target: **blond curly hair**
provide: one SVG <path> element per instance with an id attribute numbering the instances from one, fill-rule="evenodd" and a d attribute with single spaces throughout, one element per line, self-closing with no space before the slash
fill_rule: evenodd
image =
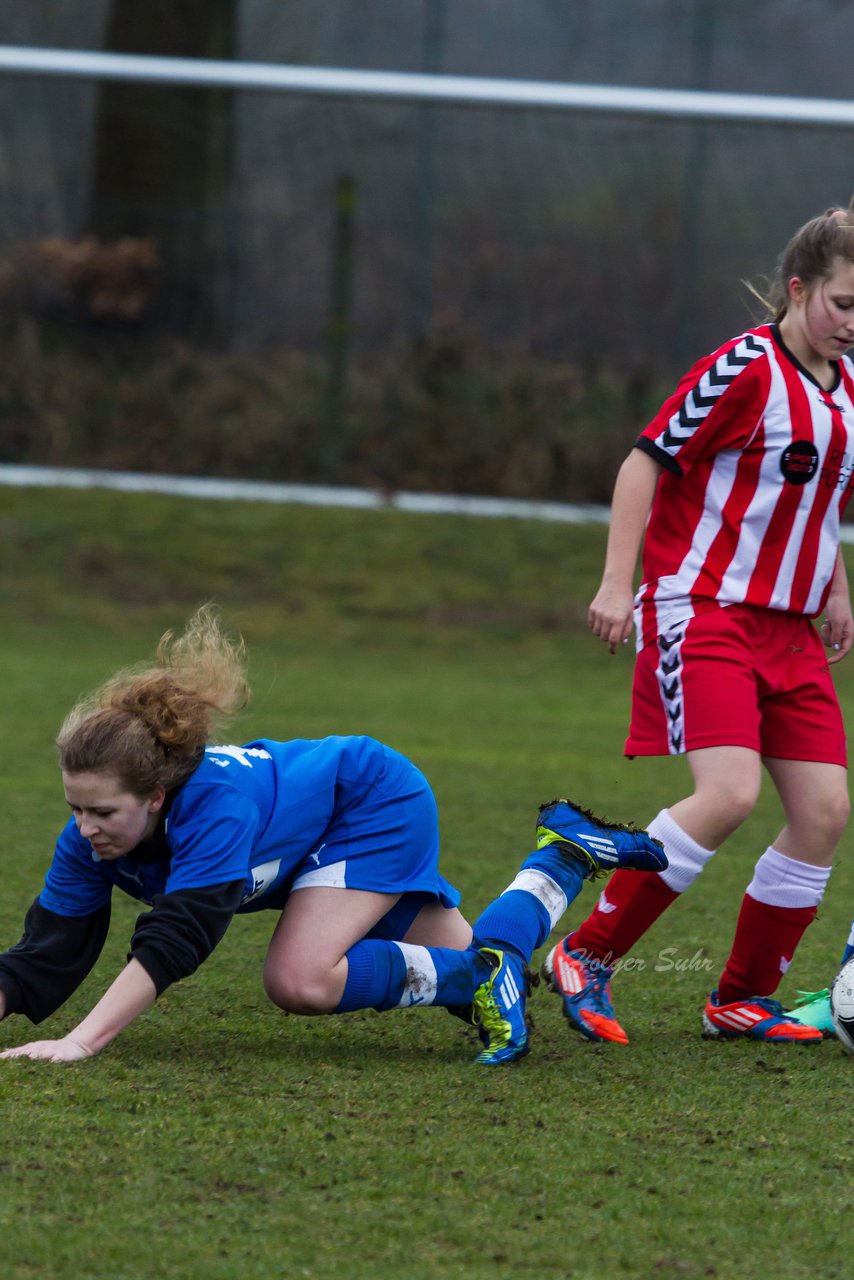
<path id="1" fill-rule="evenodd" d="M 245 646 L 241 636 L 234 639 L 225 633 L 217 607 L 207 603 L 196 611 L 180 636 L 165 632 L 157 646 L 155 664 L 123 669 L 75 705 L 64 721 L 56 741 L 63 773 L 106 772 L 116 775 L 125 789 L 138 796 L 147 796 L 161 784 L 168 793 L 183 784 L 197 766 L 216 729 L 245 706 L 249 698 Z"/>

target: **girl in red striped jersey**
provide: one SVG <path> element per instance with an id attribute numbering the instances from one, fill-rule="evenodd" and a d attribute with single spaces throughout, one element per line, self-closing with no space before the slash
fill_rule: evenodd
<path id="1" fill-rule="evenodd" d="M 785 825 L 758 861 L 744 897 L 730 957 L 703 1014 L 706 1034 L 781 1041 L 821 1039 L 821 1031 L 788 1018 L 772 996 L 823 896 L 836 846 L 849 816 L 845 735 L 830 668 L 851 649 L 854 625 L 838 525 L 854 484 L 854 365 L 844 351 L 854 343 L 854 210 L 831 208 L 798 229 L 782 255 L 767 322 L 735 337 L 694 366 L 637 441 L 617 476 L 603 580 L 589 610 L 590 629 L 614 653 L 636 627 L 637 651 L 627 755 L 686 754 L 694 790 L 657 815 L 647 830 L 663 842 L 670 866 L 663 873 L 615 874 L 591 915 L 557 947 L 546 962 L 546 977 L 561 995 L 570 1021 L 588 1038 L 628 1042 L 609 1002 L 612 967 L 695 879 L 715 850 L 739 827 L 757 803 L 763 765 L 780 795 Z M 642 545 L 643 584 L 633 596 L 633 575 Z M 810 620 L 824 614 L 819 632 Z"/>

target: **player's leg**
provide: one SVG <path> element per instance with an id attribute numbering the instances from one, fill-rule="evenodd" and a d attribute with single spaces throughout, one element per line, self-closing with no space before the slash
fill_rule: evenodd
<path id="1" fill-rule="evenodd" d="M 478 1062 L 494 1064 L 512 1061 L 527 1050 L 525 1006 L 528 984 L 526 968 L 532 954 L 586 879 L 614 866 L 640 867 L 663 866 L 665 859 L 660 847 L 643 832 L 617 824 L 608 824 L 563 800 L 540 809 L 536 851 L 529 856 L 508 890 L 481 914 L 474 932 L 459 911 L 441 902 L 426 903 L 411 921 L 406 913 L 411 893 L 370 926 L 374 935 L 358 939 L 346 952 L 347 975 L 336 1012 L 364 1007 L 383 1008 L 438 1005 L 455 1010 L 471 1008 L 484 1044 Z"/>
<path id="2" fill-rule="evenodd" d="M 274 932 L 264 965 L 264 989 L 275 1004 L 289 1012 L 307 1014 L 346 1012 L 364 1008 L 383 1010 L 421 1005 L 470 1006 L 474 991 L 490 972 L 490 962 L 469 946 L 472 928 L 457 909 L 436 904 L 420 907 L 424 895 L 392 895 L 334 887 L 306 887 L 292 891 Z M 387 937 L 399 921 L 404 938 L 399 941 Z M 406 911 L 406 899 L 411 897 L 418 903 L 412 911 Z"/>
<path id="3" fill-rule="evenodd" d="M 854 955 L 854 920 L 852 920 L 846 944 L 843 951 L 840 964 L 840 968 L 844 966 Z"/>
<path id="4" fill-rule="evenodd" d="M 850 814 L 846 768 L 836 764 L 768 758 L 765 762 L 781 798 L 787 822 L 772 845 L 760 856 L 742 903 L 730 957 L 705 1013 L 706 1030 L 712 1034 L 748 1030 L 754 1038 L 817 1040 L 824 1027 L 816 1024 L 815 1007 L 805 1018 L 784 1016 L 777 1002 L 770 999 L 791 962 L 802 935 L 814 918 L 828 882 L 833 856 Z M 769 1011 L 775 1020 L 768 1022 Z"/>
<path id="5" fill-rule="evenodd" d="M 445 907 L 441 902 L 430 902 L 419 910 L 412 923 L 406 930 L 403 941 L 411 945 L 431 946 L 463 950 L 470 945 L 473 935 L 472 927 L 457 907 Z"/>
<path id="6" fill-rule="evenodd" d="M 563 998 L 564 1012 L 572 1026 L 588 1039 L 628 1044 L 628 1036 L 615 1017 L 609 989 L 615 963 L 629 952 L 652 925 L 697 878 L 717 847 L 742 823 L 754 807 L 759 792 L 761 769 L 759 753 L 742 747 L 710 747 L 686 753 L 694 785 L 693 793 L 668 809 L 662 810 L 647 828 L 650 835 L 662 842 L 669 864 L 663 872 L 628 873 L 620 870 L 609 880 L 589 917 L 557 945 L 543 966 L 546 980 Z"/>
<path id="7" fill-rule="evenodd" d="M 436 937 L 455 943 L 451 946 L 432 946 L 368 936 L 386 918 L 400 896 L 340 888 L 310 887 L 291 892 L 273 935 L 264 965 L 264 987 L 273 1002 L 290 1013 L 311 1014 L 345 1012 L 363 1008 L 382 1010 L 419 1005 L 455 1006 L 470 1003 L 475 989 L 489 971 L 489 962 L 464 946 L 472 931 L 459 912 L 451 908 Z M 426 936 L 422 921 L 421 936 Z"/>
<path id="8" fill-rule="evenodd" d="M 702 614 L 672 628 L 638 653 L 633 682 L 631 724 L 625 750 L 627 755 L 687 755 L 694 785 L 692 793 L 655 817 L 647 830 L 663 843 L 669 866 L 660 874 L 614 875 L 590 916 L 557 947 L 546 962 L 545 975 L 564 1000 L 564 1011 L 571 1025 L 589 1039 L 628 1043 L 627 1035 L 614 1016 L 609 989 L 614 966 L 695 880 L 720 844 L 738 827 L 755 805 L 761 778 L 758 687 L 755 648 L 750 634 L 753 612 L 734 607 Z"/>
<path id="9" fill-rule="evenodd" d="M 760 787 L 761 766 L 758 752 L 741 747 L 720 746 L 696 750 L 686 753 L 694 788 L 693 793 L 658 814 L 649 825 L 648 832 L 663 843 L 669 866 L 660 873 L 630 876 L 619 872 L 611 879 L 591 916 L 570 936 L 574 946 L 606 965 L 624 956 L 670 904 L 693 883 L 720 844 L 739 827 L 755 806 Z"/>
<path id="10" fill-rule="evenodd" d="M 265 961 L 263 976 L 265 989 L 272 1002 L 290 1012 L 308 1014 L 332 1013 L 340 1006 L 347 979 L 347 952 L 370 931 L 398 900 L 399 895 L 321 886 L 303 888 L 290 894 L 274 931 Z"/>
<path id="11" fill-rule="evenodd" d="M 475 995 L 472 1009 L 485 1046 L 477 1061 L 487 1064 L 509 1062 L 527 1051 L 529 1037 L 524 1005 L 529 983 L 527 967 L 535 950 L 539 947 L 581 889 L 584 879 L 594 879 L 619 867 L 636 871 L 663 867 L 667 861 L 660 845 L 645 832 L 623 824 L 606 822 L 566 799 L 542 806 L 538 816 L 535 851 L 526 858 L 513 882 L 477 919 L 474 926 L 475 944 L 482 954 L 493 957 L 494 971 Z"/>
<path id="12" fill-rule="evenodd" d="M 735 1007 L 754 996 L 768 1003 L 791 959 L 801 937 L 815 915 L 829 877 L 832 858 L 849 814 L 845 736 L 840 708 L 821 639 L 808 619 L 793 617 L 767 621 L 766 642 L 761 646 L 766 694 L 762 703 L 761 743 L 763 759 L 780 796 L 787 821 L 774 842 L 760 857 L 742 904 L 732 951 L 718 988 L 717 1003 Z M 822 1031 L 815 1018 L 766 1022 L 763 1008 L 726 1020 L 712 996 L 703 1017 L 707 1032 L 728 1021 L 722 1032 L 774 1039 L 819 1039 Z M 776 1001 L 771 1001 L 775 1019 L 783 1012 Z M 804 758 L 791 760 L 793 749 Z"/>
<path id="13" fill-rule="evenodd" d="M 529 856 L 510 888 L 480 917 L 481 937 L 473 944 L 471 928 L 445 892 L 436 871 L 440 901 L 420 904 L 429 894 L 409 892 L 393 895 L 342 888 L 322 881 L 345 875 L 333 840 L 325 843 L 322 862 L 298 876 L 273 938 L 265 967 L 265 986 L 274 1002 L 295 1013 L 341 1012 L 366 1007 L 385 1009 L 415 1005 L 471 1006 L 479 990 L 482 1005 L 498 1018 L 476 1017 L 488 1053 L 479 1061 L 506 1061 L 521 1055 L 527 1044 L 524 1013 L 525 963 L 585 880 L 605 868 L 663 866 L 665 859 L 660 847 L 643 832 L 602 822 L 564 800 L 541 809 L 536 852 Z M 408 823 L 402 823 L 398 814 L 392 830 L 406 830 L 413 847 L 413 861 L 422 877 L 426 863 L 434 871 L 438 850 L 438 831 L 433 800 L 425 791 L 407 802 Z M 362 855 L 358 868 L 348 862 L 346 876 L 360 876 L 363 882 L 384 872 L 370 866 L 374 860 Z M 498 1021 L 511 1032 L 498 1045 Z M 388 845 L 382 868 L 397 851 Z M 347 846 L 352 853 L 354 842 L 351 831 Z M 414 915 L 410 904 L 421 905 Z"/>
<path id="14" fill-rule="evenodd" d="M 562 800 L 541 809 L 536 852 L 530 856 L 506 893 L 480 916 L 481 936 L 472 944 L 472 929 L 456 907 L 429 901 L 412 918 L 408 903 L 423 898 L 424 894 L 382 895 L 328 887 L 294 888 L 270 946 L 264 982 L 273 1001 L 294 1012 L 309 1013 L 437 1005 L 453 1008 L 475 1005 L 484 1047 L 478 1061 L 493 1063 L 520 1057 L 528 1045 L 524 1008 L 526 961 L 585 880 L 605 866 L 662 866 L 665 855 L 645 833 L 615 824 L 607 824 Z M 313 868 L 306 878 L 324 876 L 323 868 Z"/>
<path id="15" fill-rule="evenodd" d="M 395 755 L 359 805 L 349 809 L 344 824 L 329 828 L 323 843 L 297 870 L 291 893 L 271 945 L 265 969 L 265 985 L 273 1000 L 289 1010 L 306 1013 L 344 1012 L 369 1007 L 381 1010 L 412 1005 L 470 1005 L 473 992 L 489 971 L 489 962 L 467 948 L 471 930 L 456 908 L 460 897 L 439 872 L 439 827 L 436 803 L 426 778 L 409 761 Z M 438 904 L 440 910 L 426 909 L 428 903 Z"/>

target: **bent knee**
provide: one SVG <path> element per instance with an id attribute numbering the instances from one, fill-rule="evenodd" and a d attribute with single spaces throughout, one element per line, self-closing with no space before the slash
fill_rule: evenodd
<path id="1" fill-rule="evenodd" d="M 340 998 L 332 979 L 332 974 L 325 973 L 319 974 L 294 970 L 264 970 L 264 989 L 269 999 L 278 1007 L 287 1012 L 307 1015 L 331 1013 L 339 1006 Z"/>
<path id="2" fill-rule="evenodd" d="M 831 795 L 823 798 L 821 805 L 817 806 L 816 821 L 825 832 L 828 838 L 838 841 L 841 837 L 848 823 L 851 813 L 851 803 L 847 788 L 837 790 Z"/>
<path id="3" fill-rule="evenodd" d="M 744 777 L 727 779 L 725 784 L 718 783 L 714 789 L 714 803 L 716 811 L 721 815 L 725 815 L 730 831 L 734 830 L 751 815 L 758 801 L 760 792 L 760 780 L 748 775 Z"/>

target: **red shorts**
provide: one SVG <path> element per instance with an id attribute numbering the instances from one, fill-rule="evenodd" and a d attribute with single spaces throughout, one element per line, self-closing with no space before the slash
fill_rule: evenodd
<path id="1" fill-rule="evenodd" d="M 721 745 L 746 747 L 770 758 L 805 760 L 846 765 L 846 740 L 841 712 L 822 641 L 811 621 L 804 616 L 738 605 L 705 612 L 669 629 L 638 653 L 633 684 L 631 724 L 625 747 L 626 756 L 675 754 Z"/>

